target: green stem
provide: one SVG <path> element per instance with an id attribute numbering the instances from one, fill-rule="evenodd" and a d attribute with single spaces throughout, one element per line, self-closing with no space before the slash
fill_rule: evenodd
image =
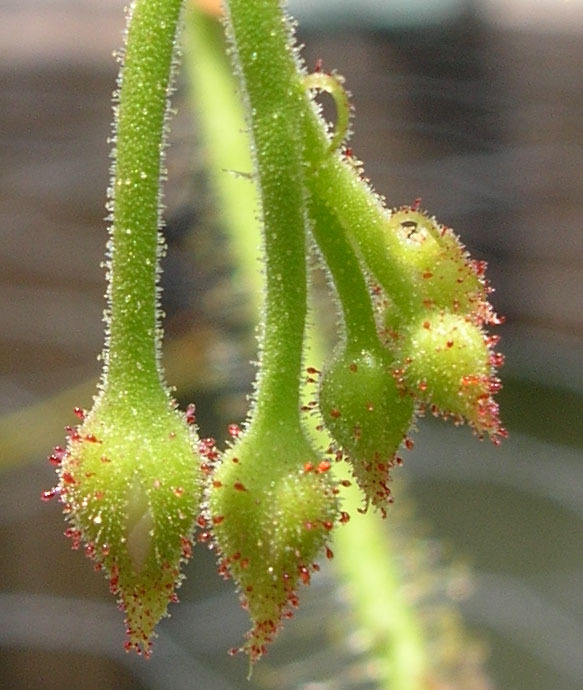
<path id="1" fill-rule="evenodd" d="M 144 384 L 152 390 L 160 389 L 161 373 L 158 355 L 160 335 L 158 321 L 158 268 L 162 244 L 159 230 L 161 223 L 161 197 L 160 180 L 163 176 L 163 152 L 168 103 L 171 87 L 176 36 L 183 0 L 135 0 L 131 6 L 115 113 L 115 142 L 112 186 L 109 191 L 112 223 L 110 237 L 108 336 L 105 353 L 106 371 L 105 390 L 115 389 L 127 396 L 143 395 Z"/>
<path id="2" fill-rule="evenodd" d="M 347 240 L 343 229 L 334 214 L 315 197 L 309 199 L 309 212 L 312 223 L 312 233 L 321 251 L 331 275 L 337 292 L 343 315 L 347 348 L 357 351 L 365 350 L 373 350 L 380 347 L 369 290 L 358 259 L 352 247 Z"/>
<path id="3" fill-rule="evenodd" d="M 253 146 L 255 169 L 261 197 L 266 288 L 261 339 L 262 351 L 253 419 L 258 424 L 284 424 L 297 429 L 300 404 L 300 381 L 306 311 L 306 247 L 301 135 L 299 125 L 303 92 L 294 57 L 289 26 L 282 21 L 280 3 L 275 0 L 230 0 L 227 4 L 227 30 L 234 47 L 234 58 L 244 91 Z"/>
<path id="4" fill-rule="evenodd" d="M 378 688 L 384 690 L 421 690 L 428 687 L 429 663 L 426 652 L 426 641 L 423 636 L 420 621 L 413 605 L 404 594 L 403 572 L 399 566 L 398 551 L 395 547 L 395 526 L 385 528 L 378 520 L 378 516 L 369 512 L 339 529 L 335 535 L 336 555 L 334 563 L 343 580 L 349 584 L 353 604 L 359 623 L 370 637 L 372 647 L 370 652 L 376 663 Z M 345 508 L 355 515 L 363 498 L 353 487 L 345 496 Z"/>
<path id="5" fill-rule="evenodd" d="M 343 229 L 347 236 L 357 247 L 369 269 L 391 298 L 396 308 L 406 317 L 415 312 L 413 283 L 406 267 L 400 265 L 398 257 L 402 252 L 398 237 L 388 230 L 388 213 L 381 200 L 375 195 L 362 177 L 360 167 L 349 162 L 346 156 L 337 150 L 346 132 L 349 118 L 349 103 L 341 80 L 332 75 L 316 73 L 304 77 L 302 82 L 306 90 L 302 110 L 304 137 L 304 156 L 307 164 L 306 168 L 305 183 L 310 194 L 328 207 L 331 213 L 338 218 L 338 227 Z M 337 109 L 336 129 L 330 141 L 326 133 L 326 128 L 308 96 L 309 89 L 319 89 L 327 91 L 333 96 Z"/>
<path id="6" fill-rule="evenodd" d="M 218 21 L 191 5 L 187 5 L 185 14 L 184 50 L 186 67 L 191 76 L 188 83 L 193 110 L 196 114 L 196 124 L 204 151 L 211 164 L 207 166 L 211 185 L 218 203 L 217 210 L 230 243 L 231 256 L 235 259 L 234 274 L 232 280 L 235 291 L 243 292 L 252 304 L 249 321 L 255 323 L 260 312 L 261 277 L 257 269 L 257 247 L 261 240 L 256 223 L 249 223 L 249 218 L 255 218 L 258 203 L 256 189 L 252 180 L 245 177 L 252 169 L 248 140 L 241 130 L 243 119 L 243 106 L 233 86 L 233 76 L 230 63 L 225 53 L 224 33 Z"/>
<path id="7" fill-rule="evenodd" d="M 359 168 L 353 165 L 338 151 L 330 152 L 330 144 L 323 130 L 321 119 L 306 96 L 303 111 L 305 156 L 308 164 L 304 181 L 310 194 L 328 207 L 352 243 L 356 245 L 370 271 L 389 295 L 394 304 L 406 318 L 413 312 L 415 305 L 412 299 L 412 280 L 406 268 L 402 267 L 396 257 L 401 253 L 397 237 L 389 232 L 387 225 L 388 216 L 382 202 L 371 190 L 366 181 L 361 178 Z M 336 104 L 341 103 L 340 98 L 335 98 Z"/>
<path id="8" fill-rule="evenodd" d="M 306 183 L 312 194 L 325 203 L 336 216 L 347 234 L 359 249 L 368 268 L 387 293 L 394 304 L 406 319 L 414 313 L 416 305 L 412 298 L 414 294 L 413 283 L 408 271 L 396 261 L 398 239 L 390 233 L 387 227 L 387 212 L 371 191 L 352 169 L 343 162 L 337 154 L 326 158 L 306 176 Z"/>

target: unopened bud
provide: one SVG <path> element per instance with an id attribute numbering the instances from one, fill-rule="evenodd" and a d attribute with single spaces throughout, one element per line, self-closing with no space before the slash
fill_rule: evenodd
<path id="1" fill-rule="evenodd" d="M 482 311 L 487 298 L 487 291 L 483 277 L 483 266 L 470 260 L 468 252 L 452 230 L 438 224 L 436 220 L 410 207 L 403 207 L 392 212 L 387 228 L 396 260 L 409 272 L 412 281 L 410 298 L 414 300 L 414 310 L 422 310 L 430 307 L 467 314 Z"/>
<path id="2" fill-rule="evenodd" d="M 400 345 L 405 380 L 410 390 L 421 400 L 433 406 L 436 411 L 446 416 L 451 415 L 460 421 L 467 420 L 480 435 L 487 434 L 495 440 L 507 434 L 500 424 L 497 405 L 492 396 L 501 387 L 493 365 L 493 354 L 490 348 L 490 341 L 481 328 L 470 320 L 459 315 L 445 312 L 437 313 L 431 311 L 423 315 L 406 329 Z"/>
<path id="3" fill-rule="evenodd" d="M 166 613 L 168 603 L 175 600 L 175 590 L 181 582 L 180 566 L 191 554 L 191 537 L 201 498 L 200 461 L 194 451 L 194 433 L 164 397 L 156 403 L 144 403 L 140 410 L 126 409 L 110 405 L 104 394 L 94 409 L 70 435 L 68 447 L 59 467 L 60 498 L 71 526 L 66 532 L 73 537 L 73 547 L 84 541 L 86 552 L 109 577 L 111 589 L 125 613 L 128 639 L 125 647 L 149 655 L 154 626 Z"/>
<path id="4" fill-rule="evenodd" d="M 335 357 L 324 373 L 319 392 L 319 408 L 328 431 L 344 452 L 352 466 L 354 475 L 368 502 L 378 507 L 384 507 L 390 498 L 389 471 L 393 465 L 395 454 L 412 423 L 414 403 L 410 394 L 403 389 L 395 375 L 391 356 L 379 347 L 375 352 L 363 351 L 353 354 L 342 352 Z"/>
<path id="5" fill-rule="evenodd" d="M 224 456 L 214 475 L 208 499 L 208 521 L 213 527 L 219 559 L 219 572 L 226 577 L 231 575 L 239 587 L 244 608 L 248 610 L 253 625 L 242 648 L 253 662 L 260 658 L 280 628 L 282 619 L 298 604 L 298 583 L 308 584 L 315 559 L 324 546 L 337 515 L 337 507 L 333 483 L 327 471 L 317 471 L 320 461 L 299 431 L 295 434 L 276 436 L 276 429 L 261 433 L 246 432 Z"/>

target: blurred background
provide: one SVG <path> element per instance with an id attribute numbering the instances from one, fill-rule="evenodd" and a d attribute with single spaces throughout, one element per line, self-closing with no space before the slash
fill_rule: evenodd
<path id="1" fill-rule="evenodd" d="M 469 431 L 423 419 L 403 471 L 409 507 L 414 505 L 417 547 L 471 575 L 445 594 L 459 606 L 471 635 L 480 641 L 488 674 L 495 687 L 514 690 L 583 690 L 583 176 L 583 0 L 525 0 L 289 0 L 309 67 L 320 57 L 326 69 L 343 73 L 357 113 L 352 147 L 376 188 L 394 206 L 422 197 L 424 207 L 458 231 L 474 257 L 488 260 L 496 310 L 507 317 L 500 348 L 506 355 L 500 404 L 511 437 L 499 449 L 475 440 Z M 377 687 L 366 667 L 366 644 L 350 626 L 346 600 L 330 568 L 303 595 L 304 607 L 248 683 L 245 660 L 229 658 L 224 651 L 238 643 L 247 623 L 230 585 L 216 578 L 213 556 L 200 550 L 188 568 L 180 604 L 163 624 L 153 658 L 146 663 L 122 652 L 123 618 L 112 603 L 105 581 L 62 536 L 64 525 L 57 504 L 41 504 L 40 493 L 54 484 L 54 473 L 45 458 L 62 437 L 73 405 L 89 406 L 99 368 L 96 356 L 102 345 L 104 223 L 111 113 L 110 96 L 117 72 L 111 51 L 121 46 L 124 0 L 0 0 L 0 436 L 0 687 L 19 689 L 196 689 L 267 688 L 325 690 Z M 226 421 L 240 421 L 253 372 L 254 332 L 245 319 L 245 292 L 232 290 L 229 255 L 205 172 L 205 157 L 182 80 L 175 101 L 179 111 L 173 123 L 166 198 L 169 248 L 164 277 L 169 377 L 181 400 L 196 399 L 203 434 L 223 438 Z M 442 565 L 422 576 L 439 579 Z M 447 583 L 460 582 L 448 570 Z"/>

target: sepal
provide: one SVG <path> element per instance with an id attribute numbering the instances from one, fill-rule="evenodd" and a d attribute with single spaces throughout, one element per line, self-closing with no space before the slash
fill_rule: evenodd
<path id="1" fill-rule="evenodd" d="M 341 348 L 334 356 L 322 375 L 318 394 L 319 408 L 327 430 L 345 454 L 352 467 L 353 473 L 366 498 L 366 503 L 385 510 L 387 503 L 392 500 L 389 484 L 390 480 L 389 472 L 395 461 L 396 453 L 412 423 L 414 414 L 414 404 L 412 396 L 402 387 L 395 376 L 393 357 L 379 346 L 373 350 L 348 351 Z"/>
<path id="2" fill-rule="evenodd" d="M 191 538 L 202 495 L 200 460 L 195 450 L 195 433 L 163 393 L 151 402 L 144 400 L 136 407 L 112 404 L 103 393 L 93 409 L 75 429 L 70 428 L 67 448 L 58 455 L 59 484 L 57 490 L 70 526 L 65 534 L 72 538 L 73 549 L 83 544 L 86 553 L 109 578 L 110 587 L 126 617 L 127 648 L 149 655 L 155 626 L 166 613 L 168 603 L 176 600 L 176 590 L 181 581 L 180 565 L 191 557 Z"/>
<path id="3" fill-rule="evenodd" d="M 216 549 L 219 555 L 219 573 L 226 577 L 232 577 L 238 585 L 243 606 L 248 611 L 253 625 L 241 650 L 248 654 L 251 663 L 257 661 L 265 652 L 281 626 L 283 618 L 290 617 L 298 603 L 297 585 L 309 583 L 312 571 L 319 569 L 315 561 L 329 537 L 338 513 L 335 484 L 329 475 L 330 463 L 319 459 L 301 433 L 277 433 L 278 429 L 268 428 L 259 433 L 247 431 L 223 457 L 212 477 L 209 490 L 206 514 L 208 526 L 213 530 Z"/>
<path id="4" fill-rule="evenodd" d="M 505 430 L 500 424 L 498 405 L 493 396 L 502 386 L 496 375 L 496 364 L 501 364 L 502 356 L 492 351 L 493 340 L 471 318 L 447 312 L 428 311 L 405 329 L 400 342 L 400 353 L 406 385 L 418 399 L 431 406 L 433 412 L 454 418 L 457 422 L 468 421 L 480 436 L 488 435 L 496 442 L 507 435 Z"/>

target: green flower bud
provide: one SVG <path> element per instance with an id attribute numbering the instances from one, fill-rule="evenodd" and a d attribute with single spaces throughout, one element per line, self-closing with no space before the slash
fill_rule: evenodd
<path id="1" fill-rule="evenodd" d="M 403 207 L 392 212 L 388 225 L 396 260 L 407 269 L 413 283 L 412 289 L 419 309 L 437 308 L 465 314 L 482 312 L 486 309 L 487 289 L 483 277 L 486 263 L 471 261 L 465 248 L 451 229 L 439 225 L 436 220 L 410 207 Z"/>
<path id="2" fill-rule="evenodd" d="M 506 436 L 506 432 L 500 425 L 498 405 L 491 396 L 501 388 L 500 380 L 495 376 L 495 365 L 502 364 L 502 356 L 491 351 L 491 346 L 498 338 L 486 336 L 482 329 L 469 319 L 453 313 L 429 311 L 405 329 L 400 346 L 405 381 L 419 399 L 431 405 L 434 412 L 453 416 L 459 423 L 466 419 L 480 436 L 487 434 L 495 441 Z"/>
<path id="3" fill-rule="evenodd" d="M 69 428 L 68 448 L 50 456 L 58 466 L 59 482 L 58 492 L 70 525 L 65 534 L 73 539 L 73 549 L 83 543 L 85 551 L 109 577 L 110 587 L 126 616 L 127 648 L 149 655 L 154 627 L 165 614 L 169 602 L 177 600 L 175 592 L 181 581 L 180 565 L 190 557 L 192 548 L 191 536 L 201 500 L 202 488 L 199 456 L 193 451 L 194 434 L 182 415 L 175 410 L 165 395 L 149 401 L 144 400 L 139 406 L 110 404 L 107 395 L 101 395 L 93 409 L 76 429 Z"/>
<path id="4" fill-rule="evenodd" d="M 268 428 L 258 433 L 249 430 L 225 455 L 213 475 L 208 497 L 207 520 L 214 533 L 219 559 L 219 572 L 226 577 L 232 576 L 240 590 L 243 606 L 248 610 L 253 625 L 241 650 L 247 653 L 251 663 L 259 659 L 280 628 L 282 618 L 291 617 L 293 608 L 298 605 L 297 584 L 309 584 L 311 571 L 319 569 L 314 562 L 329 536 L 337 515 L 336 488 L 329 475 L 330 461 L 320 461 L 300 432 L 278 435 L 278 429 Z"/>
<path id="5" fill-rule="evenodd" d="M 379 347 L 376 351 L 362 350 L 358 352 L 342 351 L 335 356 L 323 375 L 319 391 L 319 409 L 328 431 L 346 454 L 351 463 L 354 475 L 368 502 L 382 510 L 391 499 L 389 471 L 393 465 L 396 453 L 412 423 L 414 408 L 413 398 L 400 385 L 395 374 L 391 355 Z"/>

